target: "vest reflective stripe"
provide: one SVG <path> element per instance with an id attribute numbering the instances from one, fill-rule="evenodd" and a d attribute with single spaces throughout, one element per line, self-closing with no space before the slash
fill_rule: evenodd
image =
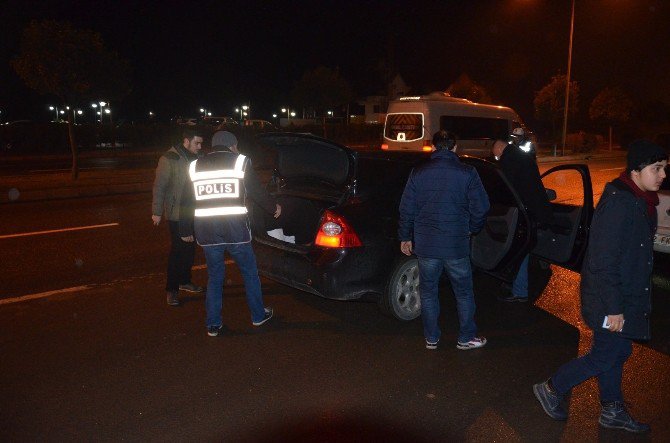
<path id="1" fill-rule="evenodd" d="M 248 213 L 246 207 L 227 207 L 205 208 L 195 209 L 195 217 L 203 217 L 225 215 L 239 215 Z"/>
<path id="2" fill-rule="evenodd" d="M 246 214 L 247 210 L 245 206 L 241 205 L 240 197 L 242 182 L 245 173 L 244 168 L 246 156 L 239 154 L 235 161 L 234 169 L 221 169 L 206 171 L 196 171 L 197 159 L 190 163 L 189 168 L 189 174 L 193 183 L 196 203 L 195 217 L 204 217 Z M 200 207 L 207 206 L 203 201 L 207 200 L 211 201 L 210 205 L 216 205 L 211 207 Z M 237 205 L 231 207 L 230 203 L 237 203 Z M 230 201 L 230 199 L 237 199 L 238 201 Z"/>
<path id="3" fill-rule="evenodd" d="M 189 174 L 193 183 L 197 180 L 204 180 L 218 178 L 237 178 L 244 179 L 244 171 L 243 167 L 246 159 L 245 155 L 239 154 L 235 164 L 234 169 L 230 169 L 207 171 L 200 171 L 196 172 L 196 164 L 197 160 L 194 160 L 189 167 Z"/>

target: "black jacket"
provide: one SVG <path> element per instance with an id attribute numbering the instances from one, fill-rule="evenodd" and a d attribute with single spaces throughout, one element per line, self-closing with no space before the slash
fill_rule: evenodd
<path id="1" fill-rule="evenodd" d="M 651 303 L 653 255 L 653 238 L 657 221 L 656 211 L 652 217 L 648 215 L 646 202 L 635 195 L 628 185 L 617 179 L 606 185 L 593 217 L 587 251 L 581 275 L 581 292 L 582 316 L 591 329 L 601 328 L 606 315 L 624 314 L 624 326 L 621 335 L 628 338 L 649 340 L 650 336 L 649 316 L 651 309 Z"/>
<path id="2" fill-rule="evenodd" d="M 524 204 L 533 217 L 538 223 L 545 224 L 551 224 L 553 213 L 552 208 L 541 180 L 534 152 L 524 152 L 519 147 L 514 144 L 508 144 L 500 158 L 499 163 L 505 175 L 516 191 Z"/>

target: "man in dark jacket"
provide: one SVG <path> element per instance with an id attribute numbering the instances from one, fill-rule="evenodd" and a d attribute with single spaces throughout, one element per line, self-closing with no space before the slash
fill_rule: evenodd
<path id="1" fill-rule="evenodd" d="M 555 420 L 567 420 L 567 413 L 561 400 L 573 387 L 594 376 L 598 378 L 601 406 L 600 425 L 606 428 L 623 429 L 630 432 L 640 433 L 650 430 L 649 425 L 635 421 L 625 409 L 621 386 L 624 364 L 632 352 L 632 339 L 648 340 L 650 336 L 649 319 L 651 308 L 651 300 L 653 257 L 653 239 L 657 221 L 656 206 L 659 202 L 657 192 L 666 175 L 667 155 L 662 148 L 648 141 L 641 140 L 632 143 L 628 148 L 627 169 L 619 177 L 606 185 L 593 217 L 587 251 L 582 271 L 581 290 L 581 310 L 583 319 L 593 331 L 593 340 L 590 352 L 561 366 L 547 381 L 533 386 L 535 395 L 547 414 Z"/>
<path id="2" fill-rule="evenodd" d="M 441 333 L 438 323 L 440 308 L 437 285 L 444 269 L 449 276 L 456 299 L 460 327 L 457 342 L 457 348 L 463 350 L 478 348 L 486 345 L 486 338 L 476 336 L 477 328 L 474 319 L 475 307 L 470 256 L 470 236 L 483 228 L 489 207 L 489 200 L 477 171 L 471 166 L 462 164 L 455 153 L 456 143 L 454 136 L 446 131 L 439 131 L 433 137 L 432 143 L 435 149 L 430 161 L 416 168 L 411 172 L 400 203 L 399 238 L 401 242 L 401 251 L 408 256 L 414 252 L 417 256 L 420 276 L 420 293 L 422 318 L 427 349 L 436 349 Z"/>
<path id="3" fill-rule="evenodd" d="M 208 272 L 208 282 L 206 295 L 207 331 L 209 336 L 217 336 L 222 328 L 222 297 L 225 272 L 224 253 L 228 252 L 235 261 L 244 279 L 247 303 L 251 312 L 251 319 L 254 326 L 261 326 L 273 316 L 273 309 L 264 306 L 255 257 L 251 244 L 251 235 L 246 205 L 247 195 L 277 219 L 281 213 L 281 207 L 264 189 L 255 175 L 250 159 L 239 153 L 235 135 L 225 131 L 217 131 L 212 138 L 213 152 L 191 163 L 189 169 L 190 180 L 188 190 L 184 190 L 184 211 L 191 215 L 179 224 L 182 240 L 194 242 L 193 234 L 204 250 Z"/>
<path id="4" fill-rule="evenodd" d="M 153 187 L 152 210 L 152 221 L 155 226 L 159 225 L 164 213 L 167 220 L 171 236 L 171 242 L 168 260 L 166 289 L 167 295 L 167 305 L 176 306 L 180 304 L 178 297 L 179 290 L 198 293 L 203 292 L 203 288 L 191 283 L 191 269 L 193 265 L 195 250 L 194 243 L 185 242 L 180 239 L 179 230 L 181 196 L 184 185 L 188 180 L 188 167 L 190 162 L 196 159 L 201 147 L 203 139 L 200 133 L 190 129 L 183 131 L 182 144 L 171 148 L 160 157 L 156 170 Z"/>

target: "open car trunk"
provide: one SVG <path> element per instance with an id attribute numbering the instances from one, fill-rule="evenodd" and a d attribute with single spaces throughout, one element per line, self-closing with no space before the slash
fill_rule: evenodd
<path id="1" fill-rule="evenodd" d="M 267 185 L 268 191 L 275 196 L 282 209 L 281 216 L 277 219 L 264 211 L 256 204 L 251 204 L 250 217 L 252 234 L 257 241 L 268 243 L 306 247 L 314 242 L 324 210 L 343 204 L 349 194 L 354 175 L 356 154 L 344 146 L 307 134 L 283 133 L 269 133 L 258 136 L 257 141 L 265 160 L 271 159 L 272 176 Z"/>

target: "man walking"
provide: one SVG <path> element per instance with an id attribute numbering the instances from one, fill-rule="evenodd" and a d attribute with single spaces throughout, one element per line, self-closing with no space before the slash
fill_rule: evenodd
<path id="1" fill-rule="evenodd" d="M 426 349 L 437 349 L 441 334 L 438 322 L 440 311 L 438 284 L 443 271 L 447 271 L 456 299 L 460 327 L 457 342 L 457 348 L 463 350 L 479 348 L 486 344 L 486 339 L 478 336 L 474 317 L 476 308 L 474 299 L 470 253 L 470 236 L 480 231 L 484 225 L 489 206 L 489 200 L 477 171 L 471 166 L 461 163 L 455 152 L 456 142 L 453 135 L 443 130 L 433 135 L 432 143 L 435 150 L 428 162 L 413 169 L 406 185 L 400 204 L 399 238 L 401 242 L 401 251 L 406 255 L 416 254 L 419 265 L 421 309 Z"/>
<path id="2" fill-rule="evenodd" d="M 551 223 L 553 216 L 553 211 L 540 176 L 535 154 L 523 128 L 519 127 L 514 129 L 510 143 L 500 140 L 495 142 L 491 151 L 498 160 L 503 172 L 521 199 L 533 219 L 540 225 L 547 225 Z M 502 294 L 498 297 L 501 301 L 512 302 L 526 302 L 528 298 L 528 271 L 529 255 L 526 255 L 510 287 L 505 283 L 502 288 Z"/>
<path id="3" fill-rule="evenodd" d="M 184 191 L 184 210 L 194 217 L 184 218 L 180 225 L 181 235 L 184 240 L 193 242 L 193 232 L 197 241 L 203 248 L 207 262 L 208 276 L 206 299 L 206 327 L 209 336 L 218 336 L 222 328 L 222 308 L 225 271 L 224 255 L 226 250 L 235 261 L 243 277 L 247 303 L 251 312 L 251 319 L 254 326 L 261 326 L 273 316 L 273 309 L 264 306 L 255 257 L 251 244 L 251 233 L 245 204 L 247 195 L 277 219 L 281 213 L 281 207 L 265 190 L 254 173 L 250 159 L 239 153 L 235 135 L 226 131 L 217 131 L 212 138 L 213 152 L 198 160 L 192 162 L 189 167 L 190 189 Z"/>
<path id="4" fill-rule="evenodd" d="M 159 225 L 164 213 L 169 225 L 171 242 L 168 260 L 166 289 L 167 293 L 167 305 L 176 306 L 180 304 L 178 296 L 179 290 L 198 293 L 203 292 L 203 288 L 192 283 L 191 278 L 191 269 L 193 265 L 195 250 L 194 243 L 182 241 L 179 234 L 180 208 L 181 197 L 184 185 L 188 180 L 188 167 L 191 161 L 195 160 L 202 146 L 203 138 L 198 132 L 188 129 L 183 132 L 182 142 L 180 146 L 172 147 L 160 157 L 156 170 L 153 188 L 152 211 L 152 221 L 155 226 Z"/>
<path id="5" fill-rule="evenodd" d="M 563 399 L 573 387 L 592 377 L 597 377 L 600 394 L 601 410 L 599 424 L 603 427 L 638 433 L 650 431 L 649 425 L 636 421 L 626 410 L 621 387 L 624 365 L 632 352 L 632 340 L 649 340 L 653 259 L 653 240 L 657 222 L 658 191 L 666 174 L 668 155 L 661 147 L 645 140 L 632 142 L 628 149 L 626 170 L 616 179 L 606 185 L 593 217 L 590 231 L 588 247 L 581 274 L 581 313 L 585 322 L 594 333 L 590 352 L 563 365 L 546 381 L 533 386 L 534 393 L 547 415 L 556 420 L 567 420 L 568 414 L 563 404 Z M 640 374 L 637 378 L 644 379 L 647 374 Z"/>

